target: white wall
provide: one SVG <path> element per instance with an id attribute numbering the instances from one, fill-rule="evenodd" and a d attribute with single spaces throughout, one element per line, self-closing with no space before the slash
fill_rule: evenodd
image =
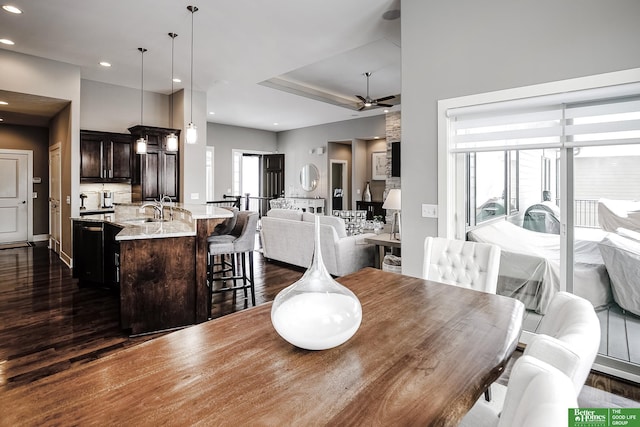
<path id="1" fill-rule="evenodd" d="M 422 247 L 425 236 L 437 234 L 437 220 L 421 218 L 421 203 L 437 203 L 437 174 L 437 100 L 448 98 L 639 67 L 640 63 L 637 45 L 640 35 L 637 19 L 640 15 L 640 2 L 633 0 L 606 2 L 599 0 L 545 0 L 522 2 L 499 0 L 480 2 L 473 0 L 451 0 L 444 2 L 427 2 L 423 0 L 402 0 L 402 142 L 403 238 L 402 242 L 403 274 L 421 276 L 423 251 Z"/>
<path id="2" fill-rule="evenodd" d="M 175 98 L 182 98 L 182 102 L 175 102 L 174 107 L 174 114 L 176 114 L 175 105 L 184 105 L 184 113 L 182 120 L 174 120 L 176 128 L 182 128 L 180 142 L 180 157 L 181 167 L 180 171 L 181 199 L 184 203 L 191 203 L 200 204 L 206 202 L 206 165 L 207 125 L 206 93 L 196 91 L 192 94 L 185 90 L 175 93 Z M 196 126 L 198 138 L 196 144 L 185 144 L 186 138 L 186 128 L 192 118 Z M 191 104 L 191 94 L 194 98 Z M 182 110 L 178 110 L 178 116 Z"/>
<path id="3" fill-rule="evenodd" d="M 339 141 L 349 141 L 355 139 L 371 140 L 376 136 L 385 138 L 385 116 L 382 112 L 381 115 L 338 122 L 293 130 L 278 133 L 278 151 L 285 154 L 285 192 L 287 196 L 316 197 L 328 198 L 328 167 L 327 148 L 328 142 Z M 320 174 L 320 184 L 314 192 L 304 192 L 300 186 L 299 173 L 303 165 L 311 163 L 318 167 Z M 309 150 L 318 147 L 325 147 L 324 155 L 309 154 Z"/>
<path id="4" fill-rule="evenodd" d="M 277 134 L 274 132 L 234 126 L 212 123 L 207 123 L 208 130 L 207 135 L 208 139 L 207 146 L 214 146 L 214 195 L 216 200 L 221 200 L 224 194 L 232 194 L 226 190 L 232 189 L 232 149 L 238 149 L 250 151 L 262 151 L 275 153 L 277 150 Z M 288 159 L 285 155 L 285 168 Z"/>

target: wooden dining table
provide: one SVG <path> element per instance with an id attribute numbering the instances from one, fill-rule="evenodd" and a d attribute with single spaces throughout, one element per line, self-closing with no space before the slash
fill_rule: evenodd
<path id="1" fill-rule="evenodd" d="M 221 426 L 226 425 L 302 426 L 317 425 L 390 425 L 455 426 L 489 385 L 498 378 L 516 347 L 521 330 L 524 312 L 523 304 L 512 298 L 470 290 L 370 268 L 336 279 L 355 293 L 361 302 L 363 315 L 360 329 L 345 343 L 330 350 L 310 351 L 297 348 L 282 339 L 273 328 L 270 317 L 271 302 L 180 330 L 0 394 L 0 425 L 181 425 Z"/>

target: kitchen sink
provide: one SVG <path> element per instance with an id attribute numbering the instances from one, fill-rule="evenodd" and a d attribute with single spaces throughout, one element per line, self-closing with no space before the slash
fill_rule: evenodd
<path id="1" fill-rule="evenodd" d="M 166 219 L 161 219 L 146 217 L 137 217 L 139 218 L 134 218 L 121 220 L 117 221 L 125 224 L 138 225 L 148 223 L 166 222 L 170 221 Z"/>

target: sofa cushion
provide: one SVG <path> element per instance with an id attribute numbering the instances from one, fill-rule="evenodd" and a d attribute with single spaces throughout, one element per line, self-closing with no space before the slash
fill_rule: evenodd
<path id="1" fill-rule="evenodd" d="M 302 216 L 303 212 L 301 210 L 287 209 L 271 209 L 267 212 L 267 216 L 276 218 L 292 220 L 298 220 L 298 221 L 302 220 Z"/>
<path id="2" fill-rule="evenodd" d="M 320 224 L 332 226 L 335 230 L 339 239 L 347 236 L 344 219 L 340 218 L 331 216 L 319 215 L 320 220 Z M 308 222 L 315 222 L 316 215 L 305 211 L 302 215 L 302 220 Z"/>

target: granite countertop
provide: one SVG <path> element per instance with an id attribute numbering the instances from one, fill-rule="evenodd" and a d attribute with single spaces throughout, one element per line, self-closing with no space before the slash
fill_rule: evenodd
<path id="1" fill-rule="evenodd" d="M 113 213 L 102 213 L 77 217 L 71 220 L 100 222 L 113 224 L 124 228 L 116 236 L 116 241 L 154 238 L 187 237 L 196 235 L 196 219 L 228 218 L 232 216 L 231 211 L 219 207 L 208 205 L 186 205 L 178 203 L 173 204 L 173 219 L 163 221 L 153 220 L 153 208 L 147 208 L 141 212 L 140 208 L 143 203 L 132 203 L 130 204 L 120 204 L 116 205 Z M 165 215 L 168 219 L 171 213 L 168 204 L 165 208 Z"/>

